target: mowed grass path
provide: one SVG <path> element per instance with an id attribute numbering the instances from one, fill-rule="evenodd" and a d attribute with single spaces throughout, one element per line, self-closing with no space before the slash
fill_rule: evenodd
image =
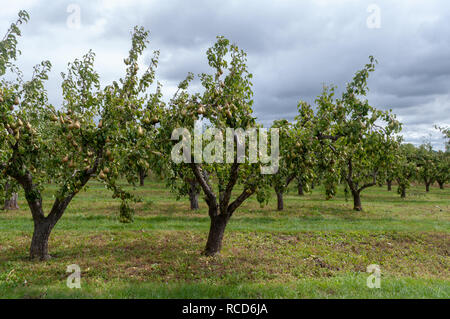
<path id="1" fill-rule="evenodd" d="M 199 255 L 205 244 L 209 225 L 206 206 L 201 200 L 199 211 L 191 212 L 186 198 L 179 200 L 164 187 L 164 182 L 147 181 L 145 187 L 138 187 L 132 191 L 143 199 L 137 204 L 134 224 L 121 224 L 117 217 L 119 204 L 100 183 L 92 182 L 88 190 L 79 194 L 73 201 L 53 232 L 50 241 L 50 252 L 55 258 L 45 262 L 28 261 L 28 253 L 33 223 L 21 193 L 20 211 L 0 212 L 0 297 L 40 298 L 77 297 L 162 298 L 366 298 L 450 298 L 450 187 L 443 190 L 433 187 L 429 194 L 422 185 L 413 187 L 404 201 L 395 191 L 388 192 L 385 188 L 373 187 L 363 193 L 363 212 L 352 212 L 352 199 L 345 200 L 342 190 L 334 200 L 325 201 L 321 187 L 300 198 L 292 188 L 285 196 L 285 211 L 275 211 L 276 201 L 275 195 L 266 207 L 262 207 L 252 198 L 236 212 L 226 230 L 223 250 L 220 256 L 210 258 Z M 82 289 L 70 289 L 66 287 L 66 266 L 78 263 L 82 272 Z M 380 289 L 368 289 L 366 267 L 371 264 L 380 264 L 382 275 Z M 45 195 L 44 206 L 49 210 L 54 189 L 50 189 Z"/>

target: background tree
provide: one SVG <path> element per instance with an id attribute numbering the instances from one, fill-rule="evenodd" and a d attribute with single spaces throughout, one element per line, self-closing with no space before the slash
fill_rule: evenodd
<path id="1" fill-rule="evenodd" d="M 416 153 L 418 170 L 418 175 L 419 179 L 423 181 L 426 188 L 426 192 L 430 192 L 430 186 L 436 181 L 437 169 L 437 159 L 436 152 L 433 150 L 430 142 L 420 145 Z"/>
<path id="2" fill-rule="evenodd" d="M 278 120 L 273 122 L 272 128 L 279 128 L 279 143 L 280 147 L 279 151 L 280 153 L 279 168 L 276 174 L 270 175 L 271 184 L 275 191 L 277 199 L 277 210 L 284 210 L 283 195 L 286 192 L 289 185 L 297 176 L 297 171 L 295 167 L 295 158 L 297 157 L 300 146 L 300 144 L 296 145 L 297 140 L 291 124 L 286 120 Z"/>
<path id="3" fill-rule="evenodd" d="M 435 178 L 440 188 L 440 189 L 444 189 L 444 184 L 448 182 L 450 179 L 450 151 L 442 152 L 444 151 L 438 151 L 435 156 L 436 156 L 436 162 L 437 160 L 436 169 L 436 173 Z"/>
<path id="4" fill-rule="evenodd" d="M 169 107 L 166 111 L 166 121 L 163 126 L 168 128 L 163 135 L 164 137 L 157 142 L 164 146 L 162 149 L 164 159 L 163 163 L 160 167 L 160 172 L 166 176 L 166 181 L 168 186 L 177 196 L 177 200 L 184 196 L 189 196 L 190 210 L 195 210 L 199 209 L 198 199 L 201 191 L 201 188 L 191 168 L 187 165 L 180 165 L 172 160 L 171 155 L 171 150 L 167 146 L 172 147 L 172 142 L 169 138 L 170 130 L 174 128 L 173 123 L 178 123 L 191 132 L 195 130 L 195 121 L 199 118 L 194 108 L 188 113 L 186 105 L 190 99 L 190 95 L 187 91 L 189 84 L 194 78 L 194 74 L 190 73 L 179 85 L 177 90 L 169 103 Z"/>
<path id="5" fill-rule="evenodd" d="M 401 125 L 390 111 L 381 112 L 370 105 L 367 100 L 360 99 L 366 95 L 368 90 L 367 81 L 370 72 L 374 72 L 376 60 L 370 56 L 370 62 L 361 70 L 357 72 L 339 99 L 334 99 L 335 88 L 324 87 L 323 94 L 316 99 L 317 109 L 315 117 L 315 135 L 322 143 L 322 163 L 328 166 L 324 179 L 328 195 L 333 195 L 335 191 L 335 185 L 339 183 L 340 176 L 344 176 L 347 185 L 353 197 L 354 205 L 354 210 L 362 210 L 361 199 L 361 192 L 367 188 L 384 182 L 386 169 L 394 159 L 395 150 L 398 140 L 393 136 L 400 131 Z M 384 126 L 379 122 L 384 122 Z"/>
<path id="6" fill-rule="evenodd" d="M 396 159 L 392 164 L 391 169 L 393 175 L 398 185 L 397 191 L 401 198 L 406 198 L 406 191 L 410 186 L 410 182 L 416 177 L 417 169 L 415 158 L 416 148 L 411 144 L 403 144 L 399 146 L 398 155 Z"/>

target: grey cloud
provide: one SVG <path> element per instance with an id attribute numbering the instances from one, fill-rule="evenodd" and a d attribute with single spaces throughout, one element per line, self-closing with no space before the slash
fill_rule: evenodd
<path id="1" fill-rule="evenodd" d="M 100 72 L 106 82 L 121 75 L 122 68 L 116 67 L 128 50 L 130 33 L 134 25 L 142 25 L 151 31 L 149 52 L 146 57 L 147 62 L 152 49 L 161 50 L 161 59 L 157 74 L 158 78 L 169 91 L 190 72 L 197 74 L 208 70 L 205 54 L 205 49 L 213 44 L 217 35 L 224 35 L 247 52 L 250 71 L 254 74 L 255 114 L 265 126 L 275 119 L 284 118 L 293 119 L 297 111 L 296 106 L 300 99 L 312 103 L 324 84 L 337 86 L 340 92 L 352 78 L 353 74 L 367 63 L 369 55 L 374 55 L 380 62 L 369 80 L 370 91 L 369 102 L 380 109 L 391 109 L 403 119 L 405 139 L 417 143 L 438 123 L 450 125 L 449 111 L 450 77 L 450 45 L 447 38 L 450 33 L 450 5 L 445 1 L 400 1 L 376 0 L 381 10 L 381 29 L 370 29 L 366 27 L 367 6 L 374 1 L 269 1 L 213 1 L 209 0 L 171 1 L 126 1 L 111 2 L 96 0 L 92 1 L 79 1 L 83 27 L 78 33 L 68 32 L 65 22 L 67 18 L 66 7 L 71 1 L 41 1 L 28 8 L 33 18 L 24 30 L 24 66 L 32 65 L 30 56 L 35 59 L 49 53 L 53 59 L 56 73 L 64 70 L 67 62 L 90 48 L 97 52 Z M 50 85 L 52 99 L 57 99 L 58 76 L 53 76 Z M 26 49 L 37 47 L 28 37 L 44 44 L 44 50 L 34 55 Z M 47 43 L 54 43 L 56 49 L 54 54 L 45 49 Z M 438 132 L 432 139 L 437 146 L 442 140 Z M 2 16 L 2 20 L 12 21 L 14 16 Z"/>

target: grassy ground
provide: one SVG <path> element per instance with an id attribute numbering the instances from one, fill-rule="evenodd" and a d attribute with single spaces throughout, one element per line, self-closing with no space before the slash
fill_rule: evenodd
<path id="1" fill-rule="evenodd" d="M 50 251 L 54 258 L 46 262 L 28 261 L 28 249 L 32 232 L 32 219 L 21 194 L 20 211 L 0 212 L 0 297 L 39 298 L 93 297 L 114 298 L 382 298 L 450 298 L 450 187 L 443 190 L 434 187 L 428 194 L 421 185 L 411 189 L 406 200 L 400 199 L 396 192 L 374 187 L 365 191 L 362 197 L 364 212 L 353 212 L 351 201 L 346 202 L 342 195 L 330 201 L 324 201 L 320 188 L 303 197 L 297 196 L 293 188 L 285 197 L 285 212 L 276 212 L 275 195 L 268 206 L 261 208 L 253 198 L 236 212 L 227 228 L 221 256 L 206 257 L 199 255 L 205 244 L 209 223 L 205 203 L 198 212 L 190 212 L 187 199 L 176 201 L 175 196 L 167 191 L 162 183 L 148 181 L 145 187 L 134 190 L 144 200 L 136 205 L 135 223 L 123 225 L 117 221 L 118 204 L 99 183 L 92 182 L 87 192 L 79 193 L 51 235 Z M 66 266 L 77 263 L 82 270 L 81 289 L 69 289 L 66 285 Z M 366 266 L 377 263 L 381 269 L 381 289 L 371 289 L 366 286 Z M 53 190 L 50 187 L 43 206 L 50 207 Z"/>

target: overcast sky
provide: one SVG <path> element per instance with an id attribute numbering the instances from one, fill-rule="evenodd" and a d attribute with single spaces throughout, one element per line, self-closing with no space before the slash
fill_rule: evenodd
<path id="1" fill-rule="evenodd" d="M 241 0 L 237 1 L 193 0 L 93 0 L 87 1 L 1 0 L 0 30 L 3 34 L 22 8 L 31 14 L 31 21 L 24 27 L 19 46 L 23 53 L 18 62 L 25 74 L 29 74 L 33 65 L 47 59 L 54 65 L 48 86 L 50 101 L 56 105 L 61 102 L 61 72 L 65 71 L 68 62 L 93 49 L 97 56 L 96 67 L 106 85 L 124 74 L 123 60 L 130 48 L 130 33 L 135 25 L 141 25 L 150 31 L 150 45 L 141 64 L 148 64 L 153 50 L 158 49 L 161 53 L 157 77 L 164 86 L 164 93 L 169 97 L 178 83 L 190 72 L 197 74 L 208 71 L 205 52 L 215 41 L 216 35 L 224 35 L 248 53 L 249 70 L 254 74 L 255 114 L 266 127 L 275 119 L 286 118 L 292 120 L 296 113 L 299 99 L 311 102 L 321 93 L 323 84 L 334 84 L 341 90 L 352 78 L 353 74 L 367 63 L 369 55 L 374 55 L 379 63 L 369 82 L 369 103 L 380 109 L 392 109 L 404 124 L 403 133 L 406 141 L 418 144 L 430 138 L 436 149 L 444 149 L 441 134 L 434 129 L 434 124 L 450 126 L 450 5 L 449 1 L 415 0 L 378 1 L 334 0 L 297 1 L 279 0 Z M 78 11 L 81 24 L 76 24 Z"/>

